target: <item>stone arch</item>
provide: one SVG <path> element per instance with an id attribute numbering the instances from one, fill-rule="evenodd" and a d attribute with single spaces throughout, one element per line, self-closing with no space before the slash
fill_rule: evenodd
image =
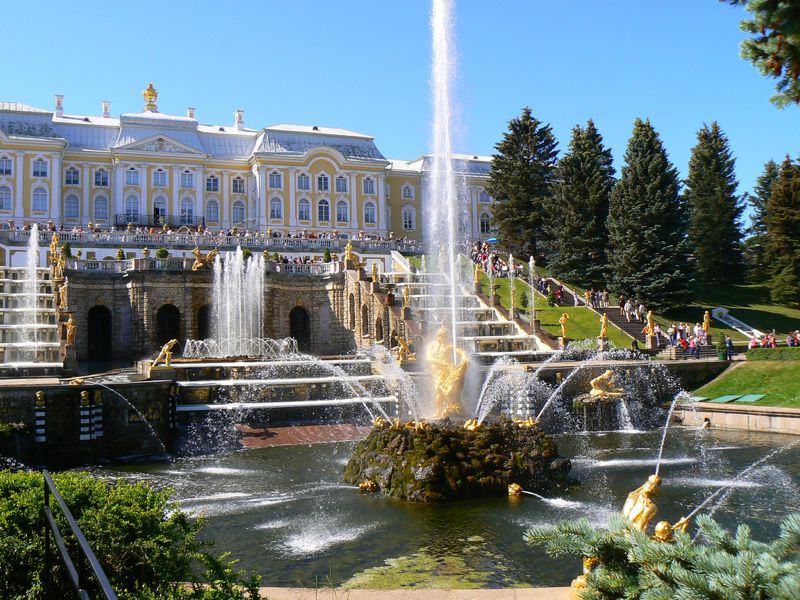
<path id="1" fill-rule="evenodd" d="M 382 341 L 384 336 L 383 333 L 383 323 L 382 318 L 378 317 L 375 322 L 375 341 Z"/>
<path id="2" fill-rule="evenodd" d="M 296 340 L 298 345 L 298 349 L 302 351 L 309 351 L 311 346 L 311 341 L 310 318 L 306 309 L 301 306 L 295 306 L 289 313 L 290 336 Z"/>
<path id="3" fill-rule="evenodd" d="M 397 338 L 398 334 L 397 330 L 392 328 L 390 338 L 390 343 L 389 347 L 394 348 L 398 346 Z"/>
<path id="4" fill-rule="evenodd" d="M 356 318 L 355 299 L 355 295 L 350 292 L 348 305 L 349 309 L 349 325 L 352 331 L 356 329 Z"/>
<path id="5" fill-rule="evenodd" d="M 172 304 L 164 304 L 158 310 L 156 314 L 156 344 L 160 347 L 170 340 L 175 339 L 181 340 L 181 315 L 179 309 Z M 176 355 L 181 349 L 177 346 L 172 350 Z"/>
<path id="6" fill-rule="evenodd" d="M 100 305 L 96 305 L 89 310 L 87 316 L 87 359 L 90 361 L 99 361 L 110 362 L 112 358 L 112 338 L 113 334 L 112 323 L 112 313 L 106 306 Z"/>
<path id="7" fill-rule="evenodd" d="M 367 304 L 363 304 L 361 308 L 361 336 L 365 337 L 369 336 L 369 309 Z"/>
<path id="8" fill-rule="evenodd" d="M 206 339 L 210 338 L 212 334 L 211 329 L 212 308 L 210 304 L 205 304 L 198 309 L 197 314 L 197 339 Z"/>

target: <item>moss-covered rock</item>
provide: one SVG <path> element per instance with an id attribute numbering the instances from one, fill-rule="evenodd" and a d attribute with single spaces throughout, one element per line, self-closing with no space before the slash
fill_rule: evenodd
<path id="1" fill-rule="evenodd" d="M 553 487 L 566 484 L 571 465 L 568 459 L 559 458 L 557 447 L 552 439 L 537 428 L 521 427 L 507 418 L 496 422 L 483 424 L 475 431 L 465 430 L 461 424 L 443 420 L 421 429 L 384 423 L 374 428 L 365 440 L 357 445 L 344 471 L 344 481 L 356 485 L 369 480 L 374 481 L 379 491 L 389 496 L 414 502 L 431 502 L 459 498 L 505 495 L 509 484 L 516 483 L 526 490 L 542 493 Z"/>

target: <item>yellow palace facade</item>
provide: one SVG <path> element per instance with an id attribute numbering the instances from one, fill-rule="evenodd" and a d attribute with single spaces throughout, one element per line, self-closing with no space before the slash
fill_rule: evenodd
<path id="1" fill-rule="evenodd" d="M 354 235 L 361 233 L 383 237 L 423 239 L 423 215 L 430 160 L 427 155 L 411 161 L 384 158 L 371 136 L 336 128 L 284 124 L 258 129 L 245 128 L 243 110 L 235 111 L 233 125 L 203 125 L 195 118 L 195 108 L 188 108 L 186 116 L 164 115 L 157 110 L 157 92 L 151 85 L 144 93 L 144 111 L 111 117 L 109 102 L 103 102 L 101 116 L 65 114 L 63 96 L 55 96 L 53 111 L 12 102 L 0 102 L 0 222 L 53 224 L 68 229 L 94 224 L 103 228 L 128 226 L 190 228 L 271 230 L 286 235 L 327 232 Z M 474 239 L 491 236 L 491 199 L 484 189 L 490 169 L 490 157 L 459 155 L 452 157 L 461 176 L 461 199 L 467 210 L 461 226 Z"/>

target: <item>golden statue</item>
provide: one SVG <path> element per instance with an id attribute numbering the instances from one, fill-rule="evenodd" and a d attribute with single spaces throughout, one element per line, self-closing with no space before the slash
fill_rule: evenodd
<path id="1" fill-rule="evenodd" d="M 652 315 L 652 310 L 648 310 L 646 317 L 647 321 L 647 335 L 651 336 L 655 335 L 654 320 L 653 313 Z"/>
<path id="2" fill-rule="evenodd" d="M 59 306 L 63 309 L 67 307 L 68 280 L 66 278 L 64 282 L 58 289 L 59 299 Z"/>
<path id="3" fill-rule="evenodd" d="M 217 248 L 212 249 L 205 257 L 202 253 L 197 245 L 191 252 L 195 256 L 195 260 L 191 267 L 192 271 L 197 271 L 207 267 L 212 267 L 219 252 Z"/>
<path id="4" fill-rule="evenodd" d="M 657 511 L 657 507 L 651 499 L 658 493 L 661 482 L 661 477 L 655 474 L 650 476 L 642 486 L 630 492 L 622 509 L 622 514 L 629 519 L 636 528 L 643 532 L 647 530 L 649 524 L 654 517 Z"/>
<path id="5" fill-rule="evenodd" d="M 347 261 L 351 261 L 353 260 L 353 256 L 352 249 L 353 248 L 351 239 L 350 241 L 349 239 L 345 247 L 345 260 Z"/>
<path id="6" fill-rule="evenodd" d="M 50 251 L 50 258 L 51 264 L 55 264 L 57 257 L 57 252 L 58 246 L 60 239 L 58 233 L 54 232 L 51 238 L 51 241 L 49 249 Z"/>
<path id="7" fill-rule="evenodd" d="M 565 313 L 564 312 L 560 318 L 559 318 L 558 322 L 560 323 L 562 332 L 562 337 L 566 339 L 567 337 L 566 328 L 567 322 L 569 319 L 569 314 Z"/>
<path id="8" fill-rule="evenodd" d="M 373 262 L 372 264 L 371 271 L 371 276 L 373 284 L 378 282 L 378 269 L 377 262 Z"/>
<path id="9" fill-rule="evenodd" d="M 600 338 L 606 338 L 607 336 L 608 320 L 607 313 L 604 312 L 601 318 L 601 327 Z"/>
<path id="10" fill-rule="evenodd" d="M 583 591 L 586 587 L 586 577 L 596 565 L 600 563 L 598 557 L 583 557 L 583 574 L 577 577 L 571 582 L 572 594 L 572 598 L 580 598 Z"/>
<path id="11" fill-rule="evenodd" d="M 45 392 L 40 390 L 35 392 L 35 403 L 36 407 L 40 407 L 40 408 L 45 406 Z"/>
<path id="12" fill-rule="evenodd" d="M 429 347 L 428 356 L 432 370 L 435 393 L 435 408 L 436 416 L 440 418 L 463 414 L 463 407 L 460 400 L 464 379 L 468 365 L 467 353 L 447 341 L 447 333 L 443 323 L 437 332 L 436 341 Z M 455 359 L 460 359 L 460 364 L 455 364 Z"/>
<path id="13" fill-rule="evenodd" d="M 151 368 L 155 368 L 163 358 L 165 363 L 164 366 L 167 367 L 171 367 L 172 349 L 177 343 L 179 341 L 176 339 L 172 339 L 165 343 L 157 357 L 153 360 L 151 364 Z"/>
<path id="14" fill-rule="evenodd" d="M 403 290 L 403 309 L 410 308 L 410 291 L 408 286 L 405 286 Z"/>
<path id="15" fill-rule="evenodd" d="M 468 430 L 469 431 L 475 431 L 480 425 L 479 419 L 475 418 L 473 419 L 468 419 L 464 424 L 464 429 Z"/>
<path id="16" fill-rule="evenodd" d="M 508 495 L 511 496 L 517 496 L 521 495 L 522 491 L 523 491 L 521 486 L 516 483 L 512 483 L 508 485 Z"/>
<path id="17" fill-rule="evenodd" d="M 89 392 L 86 390 L 82 390 L 79 395 L 80 397 L 80 405 L 84 407 L 89 406 L 90 402 Z"/>
<path id="18" fill-rule="evenodd" d="M 656 524 L 652 538 L 653 540 L 665 543 L 672 542 L 674 532 L 679 531 L 685 532 L 688 528 L 689 522 L 688 518 L 683 517 L 672 526 L 668 521 L 661 521 Z"/>
<path id="19" fill-rule="evenodd" d="M 151 81 L 146 90 L 143 91 L 142 94 L 145 101 L 145 105 L 144 110 L 149 111 L 157 112 L 157 106 L 156 101 L 158 97 L 158 94 Z"/>
<path id="20" fill-rule="evenodd" d="M 478 284 L 476 283 L 480 283 L 480 274 L 482 270 L 480 265 L 479 263 L 475 263 L 475 265 L 473 277 L 473 283 Z"/>
<path id="21" fill-rule="evenodd" d="M 705 334 L 707 335 L 710 329 L 711 323 L 711 316 L 708 310 L 706 310 L 704 314 L 703 323 L 702 327 Z"/>
<path id="22" fill-rule="evenodd" d="M 66 345 L 70 346 L 74 345 L 75 341 L 76 333 L 76 325 L 72 314 L 70 314 L 66 324 Z"/>
<path id="23" fill-rule="evenodd" d="M 378 486 L 375 481 L 370 479 L 366 479 L 360 483 L 358 487 L 362 493 L 374 493 L 378 491 Z"/>
<path id="24" fill-rule="evenodd" d="M 589 393 L 591 399 L 596 400 L 605 400 L 620 397 L 624 395 L 624 391 L 615 385 L 614 380 L 614 374 L 612 370 L 608 369 L 599 376 L 590 381 L 591 389 Z"/>
<path id="25" fill-rule="evenodd" d="M 411 350 L 406 339 L 402 336 L 397 336 L 396 338 L 398 345 L 398 359 L 401 363 L 405 362 L 409 362 L 416 361 L 416 357 L 415 353 Z"/>
<path id="26" fill-rule="evenodd" d="M 513 423 L 517 425 L 520 428 L 532 428 L 538 425 L 539 421 L 532 417 L 533 416 L 529 416 L 525 419 L 517 418 L 516 417 L 512 418 Z"/>

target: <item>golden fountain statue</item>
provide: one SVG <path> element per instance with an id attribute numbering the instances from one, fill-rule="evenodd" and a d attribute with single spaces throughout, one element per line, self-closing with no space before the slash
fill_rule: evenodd
<path id="1" fill-rule="evenodd" d="M 600 338 L 607 338 L 608 318 L 607 313 L 604 312 L 601 318 L 601 325 Z"/>
<path id="2" fill-rule="evenodd" d="M 345 260 L 347 261 L 351 261 L 353 260 L 353 256 L 352 249 L 353 249 L 352 242 L 353 241 L 349 240 L 345 246 Z"/>
<path id="3" fill-rule="evenodd" d="M 704 314 L 702 328 L 705 334 L 707 335 L 710 329 L 711 323 L 711 316 L 708 310 L 706 310 Z"/>
<path id="4" fill-rule="evenodd" d="M 57 257 L 57 251 L 60 239 L 58 233 L 54 232 L 51 238 L 51 241 L 49 249 L 50 251 L 50 258 L 51 264 L 55 264 Z"/>
<path id="5" fill-rule="evenodd" d="M 405 309 L 410 308 L 410 293 L 409 288 L 407 285 L 403 290 L 403 308 Z"/>
<path id="6" fill-rule="evenodd" d="M 658 508 L 652 499 L 659 491 L 662 479 L 659 475 L 654 474 L 650 476 L 642 486 L 630 492 L 622 509 L 622 514 L 630 520 L 636 529 L 645 532 L 656 514 Z M 689 524 L 688 518 L 683 517 L 673 525 L 666 521 L 661 521 L 656 524 L 652 539 L 662 542 L 669 542 L 673 540 L 673 532 L 678 531 L 686 531 Z"/>
<path id="7" fill-rule="evenodd" d="M 479 263 L 475 263 L 475 265 L 473 277 L 473 283 L 478 284 L 476 283 L 480 283 L 480 279 L 481 267 Z"/>
<path id="8" fill-rule="evenodd" d="M 75 344 L 76 330 L 76 325 L 72 314 L 70 314 L 66 324 L 66 345 L 71 346 Z"/>
<path id="9" fill-rule="evenodd" d="M 652 310 L 648 310 L 646 317 L 647 321 L 647 335 L 651 336 L 655 335 L 654 320 L 653 313 L 652 315 Z"/>
<path id="10" fill-rule="evenodd" d="M 624 395 L 624 391 L 615 384 L 614 379 L 614 374 L 612 370 L 608 369 L 599 376 L 590 381 L 591 388 L 589 395 L 591 400 L 606 400 L 620 397 Z"/>
<path id="11" fill-rule="evenodd" d="M 397 335 L 396 339 L 398 344 L 398 359 L 400 363 L 416 361 L 416 355 L 411 349 L 405 337 Z"/>
<path id="12" fill-rule="evenodd" d="M 460 400 L 464 379 L 468 365 L 467 353 L 447 341 L 447 333 L 443 323 L 437 333 L 435 342 L 429 347 L 428 356 L 431 365 L 435 394 L 435 412 L 437 417 L 442 418 L 464 414 L 464 410 Z M 459 358 L 459 364 L 454 363 Z"/>
<path id="13" fill-rule="evenodd" d="M 152 362 L 150 366 L 152 368 L 157 367 L 159 362 L 163 359 L 165 367 L 171 367 L 172 352 L 172 348 L 177 344 L 178 340 L 176 339 L 172 339 L 165 343 L 160 352 L 157 356 Z"/>
<path id="14" fill-rule="evenodd" d="M 378 267 L 377 262 L 373 262 L 372 264 L 371 271 L 371 279 L 373 283 L 378 283 Z"/>
<path id="15" fill-rule="evenodd" d="M 567 322 L 570 318 L 568 313 L 563 313 L 558 322 L 561 326 L 562 336 L 565 340 L 567 337 L 567 332 L 566 325 L 567 327 Z"/>
<path id="16" fill-rule="evenodd" d="M 192 271 L 197 271 L 207 267 L 212 267 L 219 252 L 217 248 L 212 249 L 208 254 L 204 256 L 197 245 L 191 252 L 195 256 L 195 260 L 191 267 Z"/>

